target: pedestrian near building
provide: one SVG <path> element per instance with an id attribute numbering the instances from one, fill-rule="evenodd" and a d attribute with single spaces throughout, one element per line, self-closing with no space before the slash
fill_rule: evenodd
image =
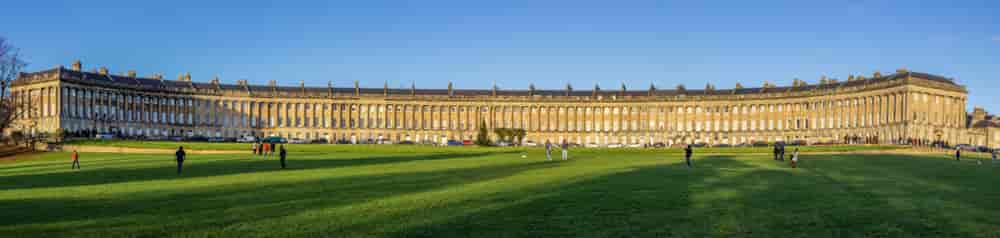
<path id="1" fill-rule="evenodd" d="M 562 160 L 568 160 L 568 151 L 569 145 L 567 141 L 567 140 L 564 139 L 562 142 L 561 146 L 562 152 Z"/>
<path id="2" fill-rule="evenodd" d="M 690 169 L 692 166 L 691 156 L 693 155 L 693 150 L 691 146 L 692 145 L 687 145 L 684 151 L 685 151 L 685 160 L 686 164 Z"/>
<path id="3" fill-rule="evenodd" d="M 183 146 L 180 146 L 178 150 L 175 153 L 175 158 L 177 165 L 177 174 L 181 174 L 184 160 L 186 159 L 186 154 L 183 148 Z"/>
<path id="4" fill-rule="evenodd" d="M 1000 153 L 997 149 L 994 149 L 991 154 L 992 158 L 992 164 L 995 166 L 997 164 L 998 160 L 998 153 Z"/>
<path id="5" fill-rule="evenodd" d="M 281 168 L 284 169 L 286 168 L 286 157 L 287 153 L 284 146 L 282 145 L 280 149 L 279 155 L 280 159 Z"/>
<path id="6" fill-rule="evenodd" d="M 270 150 L 269 152 L 269 156 L 273 156 L 274 155 L 277 148 L 276 149 L 276 144 L 272 141 L 273 142 L 269 143 Z"/>
<path id="7" fill-rule="evenodd" d="M 773 148 L 773 160 L 777 161 L 780 159 L 778 159 L 780 152 L 780 144 L 776 143 Z"/>
<path id="8" fill-rule="evenodd" d="M 79 170 L 80 169 L 79 156 L 77 151 L 75 150 L 71 153 L 72 165 L 71 169 L 75 169 Z"/>
<path id="9" fill-rule="evenodd" d="M 256 155 L 257 153 L 258 148 L 258 144 L 255 142 L 253 143 L 252 143 L 251 147 L 252 151 L 252 155 Z"/>
<path id="10" fill-rule="evenodd" d="M 550 140 L 546 140 L 545 145 L 545 154 L 548 161 L 550 161 L 552 160 L 551 156 L 552 144 Z"/>
<path id="11" fill-rule="evenodd" d="M 267 159 L 267 157 L 266 155 L 269 150 L 270 152 L 269 144 L 267 143 L 262 143 L 263 149 L 261 153 L 263 155 L 265 155 L 264 158 Z"/>
<path id="12" fill-rule="evenodd" d="M 960 148 L 956 148 L 955 155 L 955 157 L 956 161 L 960 161 L 961 155 L 961 150 Z"/>
<path id="13" fill-rule="evenodd" d="M 784 161 L 786 149 L 785 145 L 781 145 L 779 148 L 779 161 Z"/>
<path id="14" fill-rule="evenodd" d="M 796 148 L 792 155 L 791 160 L 791 167 L 793 168 L 797 168 L 797 164 L 799 159 L 799 152 L 798 148 Z"/>

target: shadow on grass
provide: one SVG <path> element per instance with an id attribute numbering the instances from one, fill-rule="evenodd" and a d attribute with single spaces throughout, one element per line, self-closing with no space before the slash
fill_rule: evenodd
<path id="1" fill-rule="evenodd" d="M 157 167 L 136 168 L 132 169 L 122 168 L 110 168 L 86 169 L 75 171 L 67 170 L 51 173 L 4 176 L 0 176 L 0 189 L 50 188 L 143 181 L 168 179 L 191 178 L 282 170 L 277 159 L 265 160 L 240 158 L 224 159 L 215 159 L 204 161 L 189 158 L 184 165 L 184 172 L 180 175 L 176 175 L 175 162 L 169 157 L 164 157 L 163 164 Z M 515 152 L 480 152 L 478 153 L 452 153 L 417 155 L 399 155 L 344 159 L 308 159 L 298 160 L 294 157 L 287 159 L 288 168 L 283 170 L 297 170 L 320 169 L 373 165 L 419 161 L 472 158 Z"/>
<path id="2" fill-rule="evenodd" d="M 426 172 L 398 173 L 316 180 L 303 182 L 261 185 L 223 186 L 185 191 L 135 193 L 128 196 L 105 199 L 76 199 L 72 198 L 42 199 L 0 200 L 0 209 L 6 212 L 0 220 L 0 229 L 17 234 L 48 236 L 85 236 L 102 237 L 122 235 L 148 237 L 159 237 L 186 233 L 201 236 L 213 231 L 218 232 L 224 227 L 264 221 L 273 218 L 279 218 L 312 210 L 351 205 L 369 201 L 501 178 L 528 171 L 555 166 L 555 163 L 532 162 L 513 164 Z M 294 230 L 281 230 L 281 234 L 294 234 Z M 234 236 L 233 233 L 223 233 L 224 236 Z"/>
<path id="3" fill-rule="evenodd" d="M 954 211 L 945 206 L 938 207 L 902 208 L 889 200 L 898 198 L 879 195 L 877 191 L 886 187 L 846 182 L 804 169 L 796 170 L 785 168 L 762 169 L 744 162 L 721 156 L 696 161 L 696 169 L 688 169 L 682 164 L 649 166 L 556 187 L 547 187 L 518 192 L 516 196 L 525 198 L 509 206 L 476 210 L 467 208 L 488 207 L 488 204 L 461 204 L 451 205 L 473 211 L 437 212 L 420 225 L 408 227 L 394 233 L 394 237 L 693 237 L 943 237 L 952 236 L 967 237 L 977 233 L 959 228 L 964 221 L 955 218 L 969 211 Z M 393 221 L 389 218 L 378 222 Z M 872 173 L 865 176 L 879 176 Z"/>

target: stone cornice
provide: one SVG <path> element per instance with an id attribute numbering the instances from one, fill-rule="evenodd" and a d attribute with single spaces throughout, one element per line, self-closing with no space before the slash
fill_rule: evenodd
<path id="1" fill-rule="evenodd" d="M 721 89 L 708 91 L 704 90 L 622 91 L 589 93 L 585 96 L 577 95 L 560 90 L 498 90 L 494 92 L 471 95 L 462 92 L 477 92 L 486 90 L 457 90 L 440 93 L 433 89 L 423 89 L 391 90 L 386 87 L 377 89 L 361 88 L 306 87 L 302 85 L 295 87 L 258 86 L 245 83 L 234 85 L 219 84 L 214 80 L 210 83 L 198 84 L 188 81 L 175 81 L 153 78 L 130 78 L 126 76 L 75 71 L 59 67 L 53 69 L 31 73 L 21 73 L 11 86 L 18 86 L 58 80 L 79 85 L 121 89 L 147 93 L 155 93 L 243 98 L 285 98 L 308 99 L 361 100 L 380 100 L 392 102 L 419 101 L 429 100 L 451 102 L 473 101 L 482 102 L 537 102 L 588 103 L 653 102 L 727 101 L 780 100 L 851 94 L 910 85 L 967 94 L 967 89 L 948 80 L 938 79 L 934 80 L 915 77 L 909 72 L 903 72 L 876 79 L 865 79 L 818 85 L 808 85 L 803 82 L 791 87 Z M 436 93 L 421 94 L 421 91 L 427 92 L 432 91 Z M 140 79 L 145 80 L 145 84 L 139 83 Z"/>

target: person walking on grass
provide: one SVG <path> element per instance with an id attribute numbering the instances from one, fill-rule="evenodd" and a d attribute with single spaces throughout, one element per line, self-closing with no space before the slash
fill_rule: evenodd
<path id="1" fill-rule="evenodd" d="M 552 160 L 551 156 L 552 144 L 550 140 L 546 140 L 544 148 L 547 161 L 551 161 Z"/>
<path id="2" fill-rule="evenodd" d="M 567 140 L 564 139 L 562 142 L 561 146 L 562 158 L 564 161 L 568 160 L 568 151 L 569 145 L 567 141 Z"/>
<path id="3" fill-rule="evenodd" d="M 255 141 L 251 146 L 252 151 L 252 155 L 256 155 L 257 153 L 258 147 L 257 149 L 257 144 Z"/>
<path id="4" fill-rule="evenodd" d="M 797 168 L 797 164 L 799 156 L 799 152 L 798 148 L 796 148 L 792 155 L 791 159 L 791 167 L 793 168 Z"/>
<path id="5" fill-rule="evenodd" d="M 991 154 L 992 160 L 992 165 L 996 166 L 998 159 L 998 153 L 1000 153 L 997 149 L 994 149 Z"/>
<path id="6" fill-rule="evenodd" d="M 72 168 L 70 169 L 74 169 L 78 170 L 80 169 L 79 156 L 77 151 L 75 150 L 74 150 L 71 155 L 72 163 Z"/>
<path id="7" fill-rule="evenodd" d="M 274 155 L 275 152 L 277 148 L 276 149 L 276 145 L 273 141 L 269 143 L 269 157 Z"/>
<path id="8" fill-rule="evenodd" d="M 692 166 L 692 164 L 691 157 L 693 153 L 693 149 L 692 149 L 691 145 L 687 145 L 685 149 L 684 148 L 685 154 L 685 160 L 686 164 L 690 169 Z"/>
<path id="9" fill-rule="evenodd" d="M 960 161 L 961 155 L 961 150 L 960 148 L 956 148 L 955 155 L 955 157 L 956 161 Z"/>
<path id="10" fill-rule="evenodd" d="M 262 143 L 263 149 L 261 153 L 261 154 L 263 157 L 263 158 L 267 159 L 267 155 L 268 151 L 270 151 L 268 143 Z"/>
<path id="11" fill-rule="evenodd" d="M 281 168 L 284 169 L 286 168 L 286 157 L 287 153 L 283 145 L 282 145 L 280 149 L 279 155 L 280 159 Z"/>
<path id="12" fill-rule="evenodd" d="M 780 153 L 779 145 L 780 147 L 780 145 L 776 143 L 774 146 L 773 151 L 773 160 L 778 161 L 778 157 Z"/>
<path id="13" fill-rule="evenodd" d="M 178 176 L 182 171 L 183 163 L 186 157 L 186 154 L 183 148 L 183 146 L 180 146 L 178 150 L 175 153 L 175 157 L 177 164 L 177 169 L 176 169 Z"/>
<path id="14" fill-rule="evenodd" d="M 785 145 L 781 145 L 779 151 L 779 161 L 784 161 L 786 149 Z"/>

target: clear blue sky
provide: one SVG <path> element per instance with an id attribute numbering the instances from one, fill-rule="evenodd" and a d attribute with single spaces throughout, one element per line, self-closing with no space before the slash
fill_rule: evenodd
<path id="1" fill-rule="evenodd" d="M 291 86 L 304 79 L 308 85 L 325 86 L 328 80 L 344 87 L 359 79 L 365 87 L 380 87 L 387 80 L 391 87 L 408 87 L 412 81 L 424 88 L 444 88 L 450 80 L 460 88 L 489 88 L 494 81 L 502 88 L 525 88 L 532 82 L 541 88 L 562 88 L 568 82 L 583 91 L 598 83 L 604 88 L 617 88 L 623 81 L 631 88 L 646 88 L 651 82 L 669 89 L 681 83 L 698 89 L 711 82 L 719 88 L 730 88 L 737 82 L 756 87 L 766 80 L 787 86 L 795 77 L 814 83 L 823 75 L 844 79 L 850 74 L 870 75 L 875 71 L 890 72 L 900 67 L 952 77 L 970 88 L 970 106 L 984 106 L 993 113 L 1000 113 L 1000 1 L 873 1 L 865 2 L 809 1 L 333 1 L 9 1 L 0 15 L 0 33 L 21 48 L 31 64 L 28 70 L 40 70 L 82 59 L 87 70 L 106 65 L 113 73 L 136 69 L 141 76 L 159 72 L 172 79 L 184 72 L 191 72 L 195 81 L 207 81 L 217 74 L 228 83 L 242 78 L 261 85 L 272 79 Z"/>

